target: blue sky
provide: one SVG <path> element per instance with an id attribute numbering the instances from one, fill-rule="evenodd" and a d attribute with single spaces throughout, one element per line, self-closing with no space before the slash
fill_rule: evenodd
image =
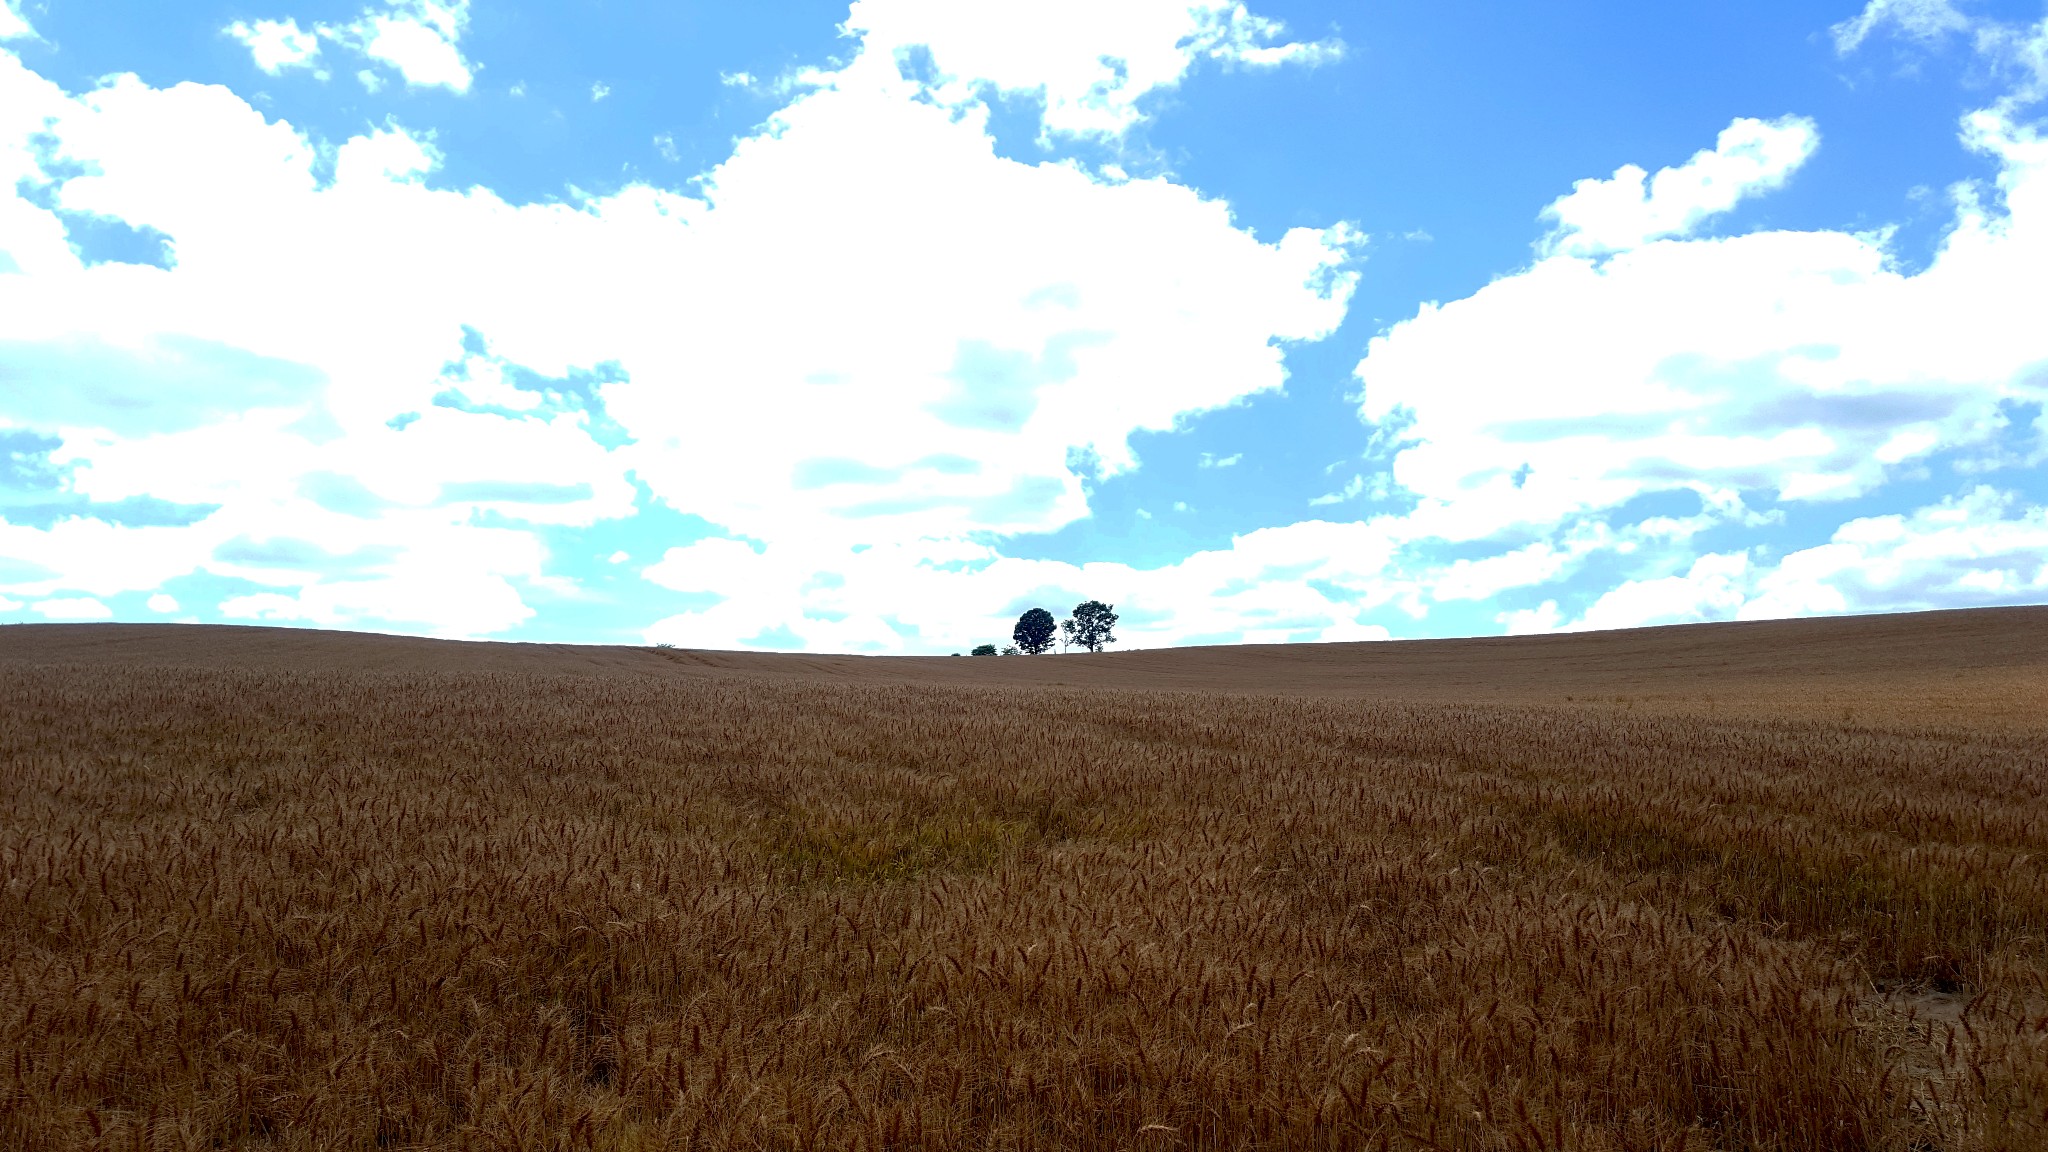
<path id="1" fill-rule="evenodd" d="M 0 593 L 0 621 L 103 619 L 271 623 L 481 637 L 916 654 L 1003 640 L 1024 607 L 1115 602 L 1126 646 L 1442 636 L 2048 600 L 2048 286 L 2048 21 L 2038 0 L 1671 4 L 874 1 L 756 5 L 438 1 L 191 4 L 0 0 Z"/>

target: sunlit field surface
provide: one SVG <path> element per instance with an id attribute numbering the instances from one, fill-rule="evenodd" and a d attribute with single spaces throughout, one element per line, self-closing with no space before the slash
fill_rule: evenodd
<path id="1" fill-rule="evenodd" d="M 22 1148 L 2023 1149 L 2048 1143 L 2048 610 L 2013 610 L 1504 640 L 999 658 L 859 659 L 451 643 L 257 629 L 36 625 L 0 628 L 0 1147 Z"/>

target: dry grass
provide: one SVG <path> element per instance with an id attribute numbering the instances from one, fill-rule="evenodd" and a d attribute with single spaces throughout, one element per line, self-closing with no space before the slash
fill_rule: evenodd
<path id="1" fill-rule="evenodd" d="M 404 656 L 322 658 L 327 637 L 297 636 L 304 667 L 194 656 L 94 658 L 61 647 L 87 632 L 6 630 L 0 650 L 0 1146 L 42 1148 L 743 1148 L 2034 1149 L 2048 1146 L 2048 729 L 2037 716 L 2041 669 L 2010 661 L 1989 672 L 2021 705 L 1984 724 L 1931 674 L 1900 682 L 1889 710 L 1872 671 L 1846 719 L 1828 697 L 1745 703 L 1738 676 L 1659 696 L 1625 675 L 1569 702 L 1540 677 L 1489 702 L 966 682 L 964 676 L 1102 676 L 1097 658 L 871 664 L 865 676 L 645 652 L 471 671 Z"/>

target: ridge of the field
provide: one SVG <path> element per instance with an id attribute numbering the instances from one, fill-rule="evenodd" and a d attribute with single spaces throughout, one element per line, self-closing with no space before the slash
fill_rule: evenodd
<path id="1" fill-rule="evenodd" d="M 1533 636 L 1339 643 L 1211 646 L 997 658 L 784 654 L 626 646 L 453 640 L 265 626 L 102 623 L 0 626 L 0 661 L 33 664 L 98 664 L 452 673 L 819 677 L 846 681 L 1542 702 L 1610 698 L 1621 704 L 1765 705 L 1792 710 L 1880 707 L 1895 712 L 1950 714 L 1956 720 L 2034 720 L 2048 712 L 2048 605 L 1685 625 Z"/>

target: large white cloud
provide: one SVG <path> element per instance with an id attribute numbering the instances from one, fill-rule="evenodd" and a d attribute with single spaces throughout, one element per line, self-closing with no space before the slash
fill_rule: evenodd
<path id="1" fill-rule="evenodd" d="M 1432 306 L 1373 341 L 1358 369 L 1368 420 L 1411 419 L 1393 475 L 1422 500 L 1417 522 L 1450 539 L 1472 539 L 1515 527 L 1545 529 L 1651 492 L 1688 490 L 1738 516 L 1744 495 L 1782 501 L 1824 500 L 1866 493 L 1936 452 L 1981 446 L 2004 429 L 2001 402 L 2038 402 L 2048 390 L 2048 326 L 2040 323 L 2039 267 L 2048 266 L 2048 142 L 2005 111 L 1982 111 L 1968 118 L 1963 139 L 2000 166 L 1990 195 L 1960 194 L 1954 226 L 1924 271 L 1902 271 L 1882 233 L 1762 232 L 1723 238 L 1626 241 L 1697 221 L 1693 210 L 1659 214 L 1659 187 L 1646 202 L 1622 196 L 1619 225 L 1608 226 L 1600 193 L 1583 184 L 1551 214 L 1574 227 L 1532 266 L 1449 305 Z M 1806 151 L 1796 140 L 1777 150 L 1783 160 L 1751 169 L 1765 182 Z M 1771 126 L 1737 122 L 1730 132 L 1751 139 Z M 1686 168 L 1697 168 L 1728 151 L 1701 154 Z M 1588 233 L 1606 238 L 1580 247 L 1573 238 Z M 1806 130 L 1789 123 L 1775 130 L 1798 137 Z"/>
<path id="2" fill-rule="evenodd" d="M 1129 431 L 1170 426 L 1178 414 L 1215 407 L 1284 381 L 1278 339 L 1315 339 L 1340 320 L 1351 279 L 1334 273 L 1350 234 L 1299 229 L 1269 245 L 1232 226 L 1225 207 L 1166 180 L 1108 180 L 1064 163 L 1022 164 L 994 156 L 978 116 L 959 117 L 912 98 L 895 72 L 859 63 L 831 87 L 797 101 L 706 181 L 708 211 L 674 236 L 676 274 L 657 291 L 616 301 L 630 316 L 612 346 L 634 377 L 606 393 L 614 413 L 644 439 L 632 456 L 642 475 L 670 500 L 752 536 L 825 533 L 852 542 L 911 534 L 1049 530 L 1085 513 L 1079 478 L 1067 465 L 1076 449 L 1093 453 L 1106 473 L 1130 467 Z M 771 439 L 733 442 L 735 430 L 758 430 Z M 820 186 L 818 172 L 864 174 Z"/>
<path id="3" fill-rule="evenodd" d="M 807 643 L 904 648 L 913 632 L 884 622 L 897 599 L 821 598 L 820 572 L 869 571 L 874 589 L 928 568 L 985 558 L 989 534 L 1056 528 L 1086 513 L 1080 477 L 1132 467 L 1128 435 L 1283 383 L 1280 342 L 1320 338 L 1343 317 L 1354 234 L 1341 225 L 1262 241 L 1234 225 L 1227 206 L 1171 182 L 998 157 L 978 105 L 942 106 L 899 66 L 895 42 L 863 47 L 843 70 L 820 74 L 687 197 L 645 185 L 564 204 L 510 205 L 486 189 L 432 189 L 433 141 L 391 125 L 328 148 L 218 86 L 153 87 L 127 75 L 75 96 L 0 54 L 0 176 L 23 193 L 1 199 L 0 376 L 23 383 L 0 398 L 0 424 L 61 439 L 51 458 L 71 492 L 103 503 L 141 496 L 212 511 L 188 526 L 127 527 L 92 517 L 0 526 L 0 551 L 19 561 L 0 584 L 23 595 L 148 591 L 181 573 L 206 572 L 263 586 L 220 607 L 229 615 L 485 634 L 530 617 L 521 588 L 555 593 L 537 526 L 589 524 L 632 512 L 631 471 L 663 501 L 762 542 L 775 570 L 713 610 L 736 636 L 838 614 Z M 1171 20 L 1148 25 L 1183 65 L 1131 81 L 1130 100 L 1231 38 L 1271 39 L 1242 9 L 1216 10 L 1190 36 Z M 163 236 L 162 266 L 82 260 L 65 227 L 82 215 Z M 1105 54 L 1156 48 L 1115 21 L 1069 29 Z M 404 7 L 453 45 L 462 8 Z M 279 69 L 306 55 L 280 32 L 250 29 Z"/>
<path id="4" fill-rule="evenodd" d="M 1781 516 L 1772 505 L 1816 505 L 1873 492 L 1902 477 L 1925 481 L 1936 458 L 1960 479 L 2022 462 L 2011 417 L 2048 399 L 2048 331 L 2038 269 L 2048 266 L 2048 144 L 2032 117 L 2048 67 L 2048 24 L 2026 29 L 1965 19 L 1948 6 L 1879 0 L 1836 32 L 1846 52 L 1884 28 L 1918 40 L 1964 31 L 2013 84 L 2005 96 L 1962 120 L 1960 141 L 1998 165 L 1994 181 L 1954 188 L 1954 223 L 1922 270 L 1902 268 L 1888 232 L 1769 231 L 1718 237 L 1697 234 L 1713 217 L 1790 180 L 1819 142 L 1815 124 L 1796 118 L 1733 121 L 1715 147 L 1653 177 L 1631 164 L 1608 180 L 1585 180 L 1543 212 L 1552 225 L 1533 264 L 1449 305 L 1432 305 L 1373 341 L 1356 372 L 1364 385 L 1361 415 L 1404 437 L 1391 472 L 1417 505 L 1393 530 L 1415 556 L 1431 542 L 1529 541 L 1470 566 L 1499 574 L 1486 590 L 1541 586 L 1597 551 L 1633 557 L 1648 573 L 1619 582 L 1574 618 L 1553 601 L 1496 617 L 1512 631 L 1659 623 L 1733 616 L 1934 606 L 2039 596 L 2034 570 L 1970 541 L 2026 541 L 2040 514 L 1989 488 L 1929 510 L 1845 524 L 1833 543 L 1771 563 L 1761 551 L 1697 554 L 1689 542 L 1714 527 L 1756 529 Z M 1696 495 L 1699 512 L 1610 529 L 1610 520 L 1629 502 L 1661 492 Z M 1470 580 L 1457 565 L 1434 574 L 1437 589 L 1455 590 Z M 1867 537 L 1881 525 L 1891 543 L 1873 552 Z M 1970 529 L 1942 527 L 1962 515 Z M 1993 502 L 2007 518 L 1985 519 Z"/>

